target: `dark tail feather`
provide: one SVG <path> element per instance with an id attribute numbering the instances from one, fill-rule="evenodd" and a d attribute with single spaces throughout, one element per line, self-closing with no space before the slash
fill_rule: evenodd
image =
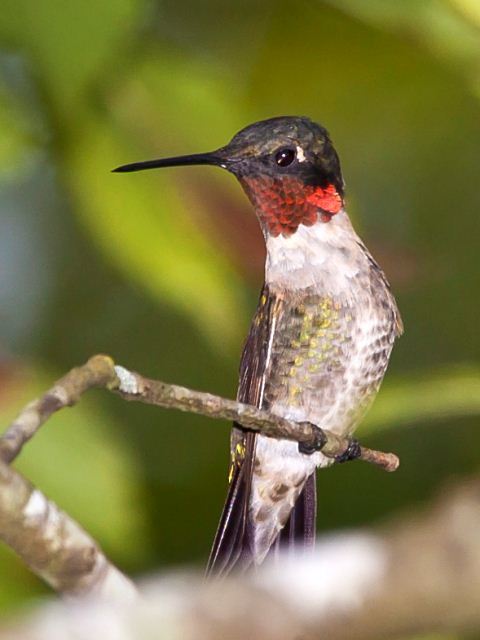
<path id="1" fill-rule="evenodd" d="M 277 555 L 279 551 L 288 549 L 299 552 L 311 550 L 314 546 L 315 542 L 316 528 L 316 474 L 315 472 L 308 477 L 301 493 L 297 499 L 286 524 L 278 536 L 272 552 Z"/>
<path id="2" fill-rule="evenodd" d="M 316 472 L 310 475 L 305 484 L 303 491 L 296 503 L 293 511 L 296 513 L 297 505 L 299 506 L 299 512 L 294 530 L 294 539 L 297 544 L 303 544 L 304 550 L 310 550 L 315 546 L 316 528 L 316 509 L 317 505 L 316 486 Z"/>
<path id="3" fill-rule="evenodd" d="M 255 433 L 248 432 L 245 438 L 245 456 L 240 465 L 236 464 L 219 525 L 216 534 L 206 570 L 206 575 L 222 576 L 230 572 L 234 567 L 245 568 L 251 564 L 253 558 L 248 527 L 248 512 L 252 471 L 252 465 L 255 447 Z"/>
<path id="4" fill-rule="evenodd" d="M 251 565 L 253 560 L 251 533 L 248 520 L 248 511 L 255 440 L 255 434 L 247 433 L 245 457 L 241 466 L 235 469 L 206 570 L 206 575 L 224 576 L 234 568 L 245 569 Z M 276 555 L 282 550 L 291 549 L 293 553 L 311 550 L 315 544 L 316 522 L 316 473 L 314 472 L 307 480 L 291 512 L 289 519 L 277 538 L 270 551 L 269 556 Z"/>

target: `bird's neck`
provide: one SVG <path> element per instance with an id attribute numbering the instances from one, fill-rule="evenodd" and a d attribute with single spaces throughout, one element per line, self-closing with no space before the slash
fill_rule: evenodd
<path id="1" fill-rule="evenodd" d="M 342 209 L 343 203 L 342 198 L 333 184 L 315 185 L 307 184 L 297 176 L 285 176 L 280 178 L 266 174 L 241 177 L 241 183 L 253 205 L 265 236 L 277 237 L 281 236 L 287 238 L 297 233 L 301 226 L 315 226 L 318 222 L 327 223 Z"/>

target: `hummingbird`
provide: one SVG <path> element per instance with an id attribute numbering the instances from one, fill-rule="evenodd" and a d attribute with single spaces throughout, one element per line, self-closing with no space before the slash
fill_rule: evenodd
<path id="1" fill-rule="evenodd" d="M 386 276 L 355 231 L 345 209 L 345 192 L 339 159 L 326 129 L 306 117 L 286 116 L 259 121 L 239 131 L 228 144 L 212 152 L 127 164 L 114 170 L 120 172 L 185 165 L 214 165 L 227 170 L 237 178 L 252 204 L 264 236 L 266 248 L 265 279 L 242 354 L 237 399 L 293 421 L 307 421 L 349 439 L 372 402 L 384 377 L 395 338 L 403 332 L 402 320 Z M 207 567 L 207 574 L 224 575 L 232 571 L 255 567 L 284 547 L 295 553 L 303 553 L 314 546 L 316 526 L 316 469 L 328 467 L 336 461 L 293 442 L 260 435 L 234 423 L 231 434 L 229 488 Z M 338 461 L 355 456 L 355 447 Z"/>

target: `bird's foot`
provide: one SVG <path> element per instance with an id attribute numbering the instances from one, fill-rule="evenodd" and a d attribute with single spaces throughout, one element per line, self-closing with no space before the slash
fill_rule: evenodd
<path id="1" fill-rule="evenodd" d="M 312 424 L 311 426 L 313 430 L 314 437 L 313 441 L 309 442 L 298 442 L 298 451 L 303 454 L 307 455 L 311 455 L 319 451 L 324 447 L 326 443 L 326 439 L 325 435 L 319 428 Z"/>
<path id="2" fill-rule="evenodd" d="M 358 459 L 361 454 L 361 447 L 359 442 L 355 438 L 351 438 L 347 447 L 343 453 L 335 457 L 335 461 L 338 463 L 343 463 L 352 460 Z"/>

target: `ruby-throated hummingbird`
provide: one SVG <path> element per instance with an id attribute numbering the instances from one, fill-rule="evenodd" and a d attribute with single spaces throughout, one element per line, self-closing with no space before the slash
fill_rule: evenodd
<path id="1" fill-rule="evenodd" d="M 254 207 L 264 235 L 267 251 L 264 285 L 241 359 L 238 399 L 295 421 L 308 421 L 338 434 L 350 436 L 376 395 L 386 369 L 395 337 L 402 333 L 402 322 L 386 277 L 352 227 L 344 206 L 344 187 L 339 160 L 326 130 L 306 117 L 278 117 L 252 124 L 236 134 L 229 144 L 213 152 L 130 164 L 115 169 L 120 172 L 170 166 L 207 164 L 221 167 L 236 175 Z M 209 561 L 208 572 L 224 574 L 237 566 L 259 565 L 271 551 L 285 545 L 306 549 L 314 545 L 316 502 L 315 469 L 333 463 L 320 452 L 308 453 L 292 441 L 279 440 L 253 433 L 235 424 L 232 431 L 229 491 Z"/>

